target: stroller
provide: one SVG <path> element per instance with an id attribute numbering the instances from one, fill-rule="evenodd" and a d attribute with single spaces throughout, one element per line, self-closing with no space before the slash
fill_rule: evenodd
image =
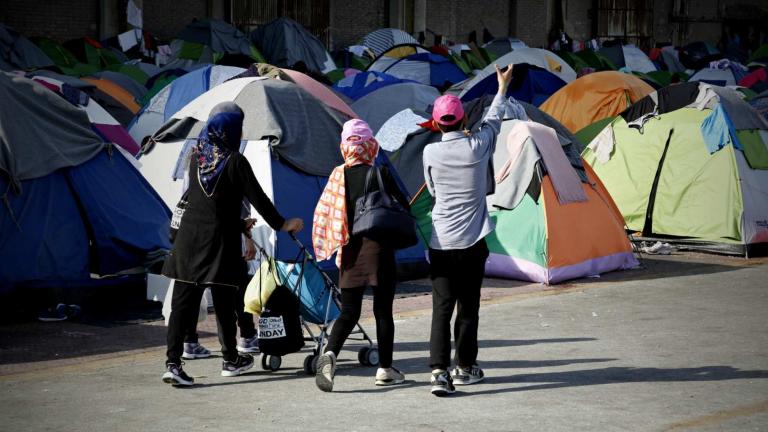
<path id="1" fill-rule="evenodd" d="M 306 356 L 303 363 L 303 369 L 306 374 L 316 374 L 316 360 L 323 352 L 330 325 L 340 314 L 340 292 L 338 287 L 328 275 L 324 272 L 304 246 L 295 236 L 291 235 L 292 240 L 299 246 L 299 254 L 294 263 L 276 261 L 276 272 L 280 279 L 293 293 L 299 300 L 299 307 L 301 326 L 305 332 L 304 340 L 315 343 L 312 353 Z M 350 336 L 349 340 L 357 340 L 367 342 L 367 346 L 362 347 L 358 352 L 358 359 L 361 365 L 368 366 L 378 365 L 379 359 L 378 349 L 374 347 L 374 343 L 362 326 L 358 323 Z M 262 349 L 260 360 L 262 369 L 269 371 L 276 371 L 280 368 L 282 361 L 281 356 L 271 352 L 267 349 Z M 351 337 L 360 334 L 359 338 Z M 317 327 L 314 332 L 312 326 Z"/>

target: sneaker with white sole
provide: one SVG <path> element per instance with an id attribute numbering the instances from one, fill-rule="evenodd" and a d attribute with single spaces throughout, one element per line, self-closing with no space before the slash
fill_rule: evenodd
<path id="1" fill-rule="evenodd" d="M 436 369 L 432 371 L 430 383 L 431 383 L 431 393 L 436 396 L 440 397 L 449 395 L 455 393 L 455 388 L 451 377 L 447 370 L 440 369 Z"/>
<path id="2" fill-rule="evenodd" d="M 336 357 L 334 353 L 329 351 L 318 357 L 316 369 L 316 386 L 321 390 L 325 392 L 332 392 L 333 388 L 334 380 L 336 369 Z"/>
<path id="3" fill-rule="evenodd" d="M 166 364 L 166 371 L 162 377 L 163 382 L 177 386 L 192 386 L 194 383 L 194 379 L 185 373 L 182 368 L 183 362 L 181 364 L 177 364 L 171 363 Z"/>
<path id="4" fill-rule="evenodd" d="M 252 368 L 254 364 L 254 360 L 252 356 L 248 355 L 243 355 L 241 353 L 235 361 L 223 361 L 222 366 L 221 376 L 227 377 L 231 377 L 238 376 L 248 370 Z"/>
<path id="5" fill-rule="evenodd" d="M 182 354 L 182 358 L 187 359 L 198 359 L 207 358 L 211 356 L 211 351 L 207 349 L 199 343 L 184 343 L 184 350 Z"/>
<path id="6" fill-rule="evenodd" d="M 237 344 L 237 351 L 241 353 L 259 353 L 258 335 L 250 338 L 239 338 Z"/>
<path id="7" fill-rule="evenodd" d="M 481 368 L 476 365 L 472 365 L 471 367 L 465 368 L 458 366 L 452 370 L 451 375 L 454 385 L 469 385 L 474 384 L 483 380 L 484 378 L 484 373 Z"/>
<path id="8" fill-rule="evenodd" d="M 380 386 L 384 386 L 395 385 L 400 384 L 404 382 L 405 378 L 404 374 L 394 367 L 388 368 L 378 368 L 375 378 L 375 385 Z"/>

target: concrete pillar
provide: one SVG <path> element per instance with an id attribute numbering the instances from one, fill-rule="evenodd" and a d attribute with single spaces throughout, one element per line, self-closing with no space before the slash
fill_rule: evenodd
<path id="1" fill-rule="evenodd" d="M 99 39 L 105 39 L 117 35 L 120 29 L 118 4 L 118 0 L 100 0 L 99 5 Z M 135 0 L 138 6 L 142 0 Z"/>
<path id="2" fill-rule="evenodd" d="M 211 18 L 224 20 L 228 14 L 225 10 L 225 0 L 209 0 L 208 6 L 209 8 L 209 15 Z"/>
<path id="3" fill-rule="evenodd" d="M 416 36 L 419 32 L 426 31 L 427 9 L 427 0 L 414 0 L 413 13 L 413 31 Z"/>

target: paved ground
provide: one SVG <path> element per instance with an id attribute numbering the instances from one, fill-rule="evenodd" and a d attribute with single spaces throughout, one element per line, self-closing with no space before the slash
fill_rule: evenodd
<path id="1" fill-rule="evenodd" d="M 372 385 L 375 370 L 357 365 L 354 345 L 344 352 L 334 394 L 323 394 L 301 370 L 304 353 L 285 356 L 280 372 L 257 371 L 234 379 L 218 376 L 219 358 L 187 362 L 187 369 L 201 384 L 191 389 L 175 389 L 161 384 L 164 328 L 157 322 L 118 326 L 66 323 L 44 325 L 35 323 L 0 326 L 0 429 L 9 431 L 62 430 L 96 431 L 239 430 L 403 430 L 407 431 L 500 430 L 768 430 L 768 262 L 696 255 L 679 255 L 646 260 L 646 268 L 553 287 L 494 280 L 487 280 L 481 314 L 481 363 L 488 377 L 484 383 L 465 388 L 450 399 L 437 399 L 428 393 L 426 364 L 430 298 L 416 289 L 397 302 L 396 364 L 407 374 L 408 382 L 396 388 L 378 388 Z M 216 340 L 208 336 L 204 342 L 213 347 Z"/>

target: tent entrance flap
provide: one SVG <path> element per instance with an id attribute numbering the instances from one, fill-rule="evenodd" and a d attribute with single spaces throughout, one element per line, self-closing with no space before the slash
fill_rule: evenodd
<path id="1" fill-rule="evenodd" d="M 642 231 L 644 235 L 650 235 L 653 231 L 653 218 L 652 218 L 656 195 L 661 173 L 671 140 L 674 131 L 673 127 L 669 132 L 664 148 L 659 161 L 652 185 L 649 198 L 648 206 L 647 206 L 645 223 Z"/>

